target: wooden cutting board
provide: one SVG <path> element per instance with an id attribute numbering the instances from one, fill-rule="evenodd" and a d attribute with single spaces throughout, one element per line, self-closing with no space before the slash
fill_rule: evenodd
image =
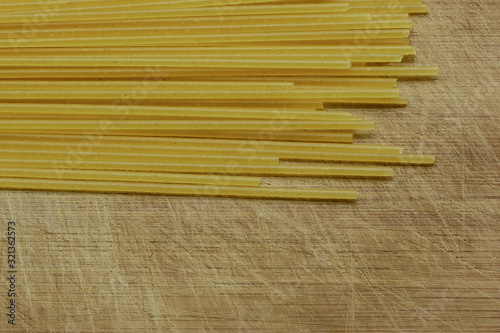
<path id="1" fill-rule="evenodd" d="M 2 240 L 0 332 L 402 332 L 500 332 L 500 261 L 499 158 L 500 148 L 499 85 L 499 0 L 428 0 L 432 13 L 427 16 L 415 16 L 412 41 L 419 51 L 414 61 L 421 64 L 440 64 L 440 79 L 431 81 L 403 81 L 400 85 L 411 103 L 407 108 L 355 109 L 356 113 L 376 120 L 378 126 L 371 136 L 358 138 L 358 142 L 382 143 L 408 146 L 407 152 L 437 154 L 435 167 L 397 167 L 395 179 L 383 181 L 323 179 L 299 179 L 278 181 L 289 185 L 298 184 L 314 187 L 359 189 L 361 197 L 357 203 L 320 203 L 280 201 L 0 191 L 0 215 Z M 7 250 L 6 237 L 8 221 L 16 221 L 18 261 L 16 269 L 17 315 L 15 329 L 7 324 Z M 265 183 L 278 184 L 277 179 L 267 178 Z"/>

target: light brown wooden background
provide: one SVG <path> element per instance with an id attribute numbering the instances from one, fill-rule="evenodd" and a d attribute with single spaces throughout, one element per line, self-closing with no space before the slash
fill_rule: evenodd
<path id="1" fill-rule="evenodd" d="M 390 181 L 324 180 L 296 179 L 279 183 L 300 184 L 324 188 L 353 188 L 361 191 L 358 203 L 317 203 L 278 201 L 30 192 L 0 192 L 0 219 L 5 230 L 8 219 L 18 221 L 19 263 L 18 332 L 498 332 L 500 328 L 500 260 L 499 161 L 500 144 L 499 89 L 499 0 L 428 0 L 432 14 L 414 17 L 413 43 L 418 49 L 416 63 L 440 65 L 439 81 L 402 81 L 401 86 L 411 102 L 406 109 L 357 109 L 357 113 L 376 119 L 378 127 L 371 136 L 360 138 L 360 142 L 384 143 L 408 146 L 408 152 L 437 154 L 437 166 L 396 168 L 396 179 Z M 2 254 L 1 313 L 0 332 L 15 332 L 6 325 L 5 254 Z M 2 230 L 2 252 L 6 251 L 5 238 Z M 278 183 L 276 179 L 266 179 L 266 183 Z"/>

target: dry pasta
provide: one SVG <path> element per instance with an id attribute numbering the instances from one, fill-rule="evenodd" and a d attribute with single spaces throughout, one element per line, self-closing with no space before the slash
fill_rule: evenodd
<path id="1" fill-rule="evenodd" d="M 402 146 L 357 144 L 357 134 L 373 129 L 376 122 L 348 108 L 357 104 L 403 107 L 410 102 L 401 93 L 397 83 L 400 77 L 433 77 L 438 75 L 436 66 L 411 64 L 404 58 L 417 53 L 409 41 L 412 14 L 425 14 L 430 9 L 420 0 L 320 0 L 307 1 L 243 0 L 173 0 L 112 1 L 90 0 L 63 2 L 58 1 L 0 0 L 0 189 L 199 196 L 308 200 L 357 200 L 357 191 L 343 189 L 285 188 L 264 185 L 261 177 L 340 177 L 374 179 L 394 177 L 393 167 L 385 165 L 433 165 L 434 155 L 405 153 Z"/>

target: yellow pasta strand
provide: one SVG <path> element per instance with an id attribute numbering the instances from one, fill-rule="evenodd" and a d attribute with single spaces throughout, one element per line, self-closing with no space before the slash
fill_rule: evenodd
<path id="1" fill-rule="evenodd" d="M 90 91 L 101 91 L 105 90 L 118 91 L 133 91 L 137 90 L 152 91 L 163 91 L 167 90 L 184 91 L 209 91 L 232 90 L 239 91 L 244 90 L 259 91 L 282 90 L 293 90 L 294 86 L 294 82 L 234 82 L 228 81 L 224 82 L 208 81 L 147 81 L 140 82 L 120 81 L 106 82 L 92 81 L 88 82 L 82 81 L 64 81 L 60 82 L 54 81 L 0 81 L 0 90 L 40 90 L 77 91 L 81 90 Z"/>
<path id="2" fill-rule="evenodd" d="M 252 156 L 294 158 L 300 159 L 311 158 L 317 159 L 334 152 L 390 154 L 400 154 L 404 151 L 402 147 L 369 145 L 321 144 L 302 144 L 248 141 L 244 144 L 229 140 L 211 141 L 207 140 L 195 142 L 184 142 L 178 140 L 161 146 L 136 144 L 129 143 L 125 145 L 116 144 L 94 143 L 81 142 L 74 144 L 67 142 L 38 142 L 22 141 L 8 142 L 2 141 L 2 150 L 31 151 L 64 151 L 75 153 L 80 151 L 97 153 L 146 154 L 189 155 L 244 156 Z"/>
<path id="3" fill-rule="evenodd" d="M 123 56 L 89 56 L 83 57 L 79 56 L 49 57 L 23 57 L 22 63 L 18 60 L 14 62 L 12 58 L 5 58 L 0 56 L 0 61 L 6 61 L 6 63 L 14 63 L 15 66 L 21 63 L 22 65 L 43 64 L 50 66 L 54 64 L 58 66 L 63 65 L 73 64 L 77 62 L 81 65 L 86 63 L 90 66 L 112 65 L 116 67 L 122 67 L 153 64 L 160 66 L 164 64 L 165 67 L 193 67 L 197 68 L 226 67 L 231 67 L 236 68 L 240 67 L 275 68 L 281 68 L 286 65 L 298 68 L 314 68 L 321 65 L 325 68 L 350 68 L 345 63 L 354 62 L 376 62 L 380 63 L 397 62 L 401 62 L 403 58 L 402 54 L 386 54 L 323 54 L 319 55 L 313 54 L 226 54 L 222 56 L 210 55 L 184 55 L 182 59 L 179 59 L 179 55 L 173 57 L 154 55 L 131 56 L 127 57 Z M 282 61 L 283 65 L 278 64 L 278 61 Z M 53 63 L 56 59 L 59 63 Z"/>
<path id="4" fill-rule="evenodd" d="M 438 75 L 438 68 L 434 66 L 367 66 L 365 67 L 355 67 L 343 70 L 337 69 L 332 70 L 328 69 L 297 69 L 293 68 L 285 69 L 267 69 L 263 68 L 259 69 L 203 69 L 157 68 L 153 69 L 141 68 L 73 68 L 69 69 L 49 68 L 28 68 L 23 70 L 12 68 L 0 68 L 0 78 L 72 78 L 76 77 L 83 78 L 93 78 L 97 79 L 108 78 L 142 78 L 146 77 L 153 78 L 173 77 L 180 78 L 194 76 L 198 79 L 209 77 L 261 77 L 265 76 L 272 77 L 284 76 L 307 77 L 313 76 L 326 77 L 433 77 Z"/>
<path id="5" fill-rule="evenodd" d="M 165 173 L 139 172 L 115 171 L 107 171 L 101 170 L 97 171 L 87 170 L 57 169 L 34 169 L 12 168 L 0 168 L 0 178 L 7 178 L 11 177 L 20 178 L 43 179 L 50 179 L 87 180 L 121 181 L 128 182 L 184 184 L 214 185 L 233 186 L 242 186 L 255 187 L 260 185 L 261 179 L 256 177 L 240 176 L 233 176 L 185 174 Z"/>
<path id="6" fill-rule="evenodd" d="M 429 9 L 427 5 L 407 5 L 385 6 L 357 6 L 350 4 L 349 11 L 348 9 L 347 13 L 376 13 L 380 14 L 385 13 L 402 13 L 421 14 L 429 13 Z"/>
<path id="7" fill-rule="evenodd" d="M 253 91 L 212 91 L 208 90 L 204 91 L 172 91 L 168 90 L 162 91 L 149 91 L 145 90 L 123 91 L 67 91 L 45 90 L 26 90 L 4 91 L 0 90 L 0 100 L 9 100 L 16 99 L 36 101 L 41 100 L 56 100 L 60 99 L 77 100 L 83 99 L 94 100 L 106 99 L 111 100 L 144 100 L 148 99 L 161 100 L 211 99 L 266 99 L 276 100 L 280 99 L 295 100 L 324 100 L 340 98 L 398 98 L 400 94 L 399 89 L 395 88 L 373 89 L 338 89 L 333 88 L 326 90 L 311 90 L 301 89 L 294 91 L 289 90 Z"/>
<path id="8" fill-rule="evenodd" d="M 313 6 L 307 5 L 259 5 L 237 6 L 224 6 L 192 8 L 166 9 L 162 5 L 155 7 L 150 5 L 146 9 L 140 10 L 130 9 L 128 10 L 114 11 L 97 10 L 96 12 L 84 12 L 69 10 L 58 10 L 53 12 L 52 15 L 46 15 L 45 22 L 66 21 L 107 20 L 116 20 L 163 17 L 167 18 L 180 17 L 219 16 L 223 15 L 227 16 L 240 15 L 265 14 L 313 13 L 322 13 L 345 12 L 348 8 L 348 3 L 334 3 L 332 4 L 317 4 Z M 36 19 L 40 13 L 37 11 L 27 12 L 12 12 L 5 14 L 0 13 L 0 22 L 9 23 L 15 23 L 30 22 Z"/>
<path id="9" fill-rule="evenodd" d="M 212 0 L 188 0 L 176 1 L 154 0 L 149 0 L 137 3 L 136 1 L 124 0 L 117 1 L 115 0 L 107 0 L 104 4 L 102 0 L 57 1 L 32 1 L 10 2 L 13 0 L 8 0 L 8 2 L 0 2 L 0 12 L 13 12 L 20 11 L 41 10 L 45 11 L 47 10 L 58 11 L 63 10 L 67 11 L 73 9 L 79 12 L 85 11 L 119 10 L 124 8 L 128 8 L 132 6 L 136 9 L 145 8 L 149 8 L 160 5 L 163 8 L 174 8 L 172 9 L 186 8 L 209 7 L 222 4 L 227 5 L 235 5 L 270 2 L 270 0 L 226 0 L 217 2 Z"/>
<path id="10" fill-rule="evenodd" d="M 191 185 L 159 184 L 119 182 L 71 181 L 28 179 L 4 178 L 0 178 L 0 189 L 23 190 L 66 191 L 111 193 L 154 194 L 161 195 L 182 195 L 215 196 L 253 198 L 288 199 L 311 200 L 357 200 L 357 191 L 337 190 L 290 189 L 282 188 L 250 187 L 210 186 L 208 185 L 203 186 Z"/>
<path id="11" fill-rule="evenodd" d="M 40 31 L 54 29 L 73 29 L 77 30 L 88 29 L 119 28 L 146 28 L 150 27 L 207 26 L 222 27 L 220 16 L 209 16 L 207 17 L 156 18 L 152 17 L 147 19 L 111 20 L 100 20 L 69 22 L 44 22 L 42 26 L 37 26 L 35 30 L 30 26 L 26 26 L 26 23 L 0 23 L 0 31 L 15 30 L 20 31 L 24 38 L 26 34 L 34 37 L 38 36 L 37 32 Z M 228 16 L 224 16 L 224 25 L 241 26 L 269 24 L 271 21 L 275 24 L 293 24 L 316 23 L 343 22 L 353 22 L 377 20 L 404 20 L 409 18 L 407 14 L 402 14 L 376 17 L 368 13 L 353 14 L 335 13 L 292 13 L 288 14 L 277 14 Z M 21 37 L 13 35 L 14 39 Z"/>
<path id="12" fill-rule="evenodd" d="M 93 135 L 104 138 L 115 136 L 121 137 L 134 138 L 201 138 L 205 139 L 209 138 L 222 139 L 251 140 L 262 140 L 283 141 L 300 142 L 353 143 L 353 134 L 345 131 L 341 132 L 326 132 L 316 131 L 312 132 L 302 131 L 251 131 L 247 130 L 241 131 L 222 131 L 200 130 L 179 130 L 157 131 L 150 130 L 148 131 L 126 131 L 106 130 L 105 132 L 101 131 L 94 133 L 91 131 L 83 131 L 77 134 L 82 134 L 83 141 L 88 136 L 92 137 Z M 46 134 L 45 130 L 31 130 L 27 131 L 19 130 L 2 130 L 2 132 L 8 135 L 26 135 L 19 133 L 40 134 Z M 74 131 L 50 130 L 54 134 L 64 134 L 63 140 L 69 134 L 75 134 Z"/>
<path id="13" fill-rule="evenodd" d="M 128 47 L 86 48 L 73 48 L 69 47 L 61 48 L 32 48 L 0 49 L 1 56 L 91 56 L 134 56 L 153 55 L 157 56 L 194 55 L 199 55 L 201 50 L 206 56 L 235 55 L 297 55 L 304 54 L 308 55 L 357 54 L 394 54 L 411 55 L 415 54 L 415 47 L 408 45 L 338 45 L 312 45 L 310 46 L 282 46 L 278 48 L 270 46 L 230 46 L 222 47 L 210 46 L 188 47 Z"/>
<path id="14" fill-rule="evenodd" d="M 242 165 L 229 164 L 227 165 L 211 165 L 154 163 L 146 162 L 135 162 L 131 163 L 123 162 L 95 161 L 82 161 L 77 164 L 64 160 L 26 160 L 4 159 L 0 158 L 2 165 L 9 168 L 30 169 L 34 168 L 66 170 L 115 170 L 128 171 L 182 173 L 204 174 L 245 175 L 274 176 L 301 177 L 333 177 L 376 178 L 385 178 L 393 176 L 393 169 L 386 167 L 334 166 L 308 165 L 290 165 L 268 166 Z"/>
<path id="15" fill-rule="evenodd" d="M 45 118 L 50 115 L 61 117 L 70 117 L 79 115 L 88 116 L 99 116 L 104 117 L 116 116 L 117 119 L 137 117 L 137 119 L 154 116 L 159 117 L 172 117 L 191 118 L 195 117 L 210 118 L 227 118 L 270 119 L 309 120 L 323 120 L 328 121 L 349 120 L 354 118 L 353 114 L 341 112 L 319 112 L 310 109 L 306 110 L 292 110 L 245 108 L 220 108 L 198 107 L 165 107 L 126 105 L 89 105 L 39 104 L 7 103 L 0 103 L 0 116 L 10 115 L 13 116 L 36 116 Z"/>
<path id="16" fill-rule="evenodd" d="M 104 57 L 94 58 L 90 57 L 86 59 L 79 58 L 61 57 L 40 57 L 26 58 L 0 58 L 3 65 L 16 67 L 31 66 L 80 66 L 97 67 L 101 66 L 120 67 L 152 66 L 165 67 L 198 68 L 286 68 L 290 67 L 295 68 L 312 68 L 345 69 L 350 68 L 350 61 L 346 60 L 332 59 L 333 60 L 322 59 L 318 60 L 314 59 L 310 60 L 306 59 L 301 60 L 287 59 L 279 60 L 253 59 L 208 58 L 206 59 L 185 57 L 181 58 L 128 58 Z"/>
<path id="17" fill-rule="evenodd" d="M 115 120 L 110 121 L 90 120 L 73 121 L 67 120 L 63 120 L 59 121 L 55 120 L 5 120 L 0 123 L 0 129 L 21 129 L 23 130 L 32 129 L 55 130 L 60 129 L 67 130 L 71 129 L 76 130 L 101 130 L 105 131 L 108 128 L 118 130 L 149 130 L 168 129 L 177 130 L 181 129 L 192 130 L 211 130 L 215 129 L 222 130 L 260 130 L 264 129 L 275 130 L 364 130 L 373 129 L 374 125 L 373 121 L 297 121 L 281 120 L 271 121 L 261 120 L 229 121 L 207 120 L 203 121 L 195 120 L 190 121 L 176 120 L 164 121 L 160 120 L 146 121 L 145 120 L 139 121 Z"/>
<path id="18" fill-rule="evenodd" d="M 203 155 L 196 156 L 190 155 L 139 154 L 101 153 L 96 153 L 37 151 L 24 151 L 0 150 L 0 156 L 15 158 L 21 158 L 25 157 L 45 159 L 51 159 L 74 158 L 77 165 L 79 160 L 94 161 L 101 161 L 105 160 L 118 162 L 122 161 L 126 162 L 139 161 L 163 163 L 172 162 L 170 163 L 219 164 L 238 163 L 250 165 L 272 165 L 277 163 L 277 159 L 272 157 L 223 156 Z M 323 161 L 374 163 L 401 164 L 402 165 L 433 165 L 436 158 L 432 155 L 420 155 L 412 154 L 404 155 L 351 153 L 335 152 L 323 153 L 284 151 L 274 151 L 271 153 L 261 153 L 261 155 L 277 156 L 281 159 L 288 160 Z"/>
<path id="19" fill-rule="evenodd" d="M 227 34 L 234 33 L 258 33 L 312 31 L 319 31 L 328 30 L 332 31 L 353 30 L 359 30 L 402 29 L 408 29 L 412 27 L 411 21 L 408 18 L 399 20 L 377 20 L 346 22 L 327 22 L 295 23 L 281 24 L 268 22 L 263 24 L 245 25 L 232 25 L 226 24 L 221 26 L 219 21 L 213 25 L 198 25 L 190 26 L 186 25 L 169 27 L 163 26 L 141 27 L 132 26 L 126 27 L 108 27 L 73 29 L 69 27 L 61 29 L 38 29 L 33 34 L 35 38 L 68 38 L 66 37 L 78 38 L 112 36 L 153 36 L 184 35 L 188 34 L 197 35 Z M 0 39 L 9 39 L 26 37 L 25 29 L 4 29 L 0 30 L 6 35 L 0 35 Z"/>
<path id="20" fill-rule="evenodd" d="M 165 46 L 176 45 L 180 46 L 198 44 L 210 44 L 244 42 L 295 41 L 320 40 L 326 41 L 335 40 L 353 40 L 399 38 L 408 38 L 410 33 L 408 29 L 389 29 L 385 30 L 355 30 L 333 31 L 278 32 L 260 33 L 245 33 L 209 34 L 145 36 L 123 36 L 67 38 L 21 38 L 0 40 L 0 47 L 5 48 L 36 47 L 70 47 L 101 46 Z"/>
<path id="21" fill-rule="evenodd" d="M 230 156 L 202 155 L 177 155 L 155 154 L 138 154 L 116 153 L 106 153 L 59 151 L 31 151 L 21 150 L 17 151 L 9 150 L 0 150 L 0 156 L 4 158 L 24 159 L 31 158 L 48 160 L 55 159 L 67 159 L 67 161 L 77 165 L 82 161 L 109 161 L 122 162 L 145 161 L 155 163 L 175 163 L 198 164 L 219 164 L 223 165 L 228 164 L 257 165 L 277 165 L 280 160 L 276 157 Z"/>

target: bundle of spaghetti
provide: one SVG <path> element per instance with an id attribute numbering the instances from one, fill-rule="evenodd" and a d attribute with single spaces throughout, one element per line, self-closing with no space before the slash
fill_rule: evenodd
<path id="1" fill-rule="evenodd" d="M 357 200 L 357 191 L 297 187 L 287 188 L 265 185 L 261 177 L 389 178 L 394 176 L 392 165 L 432 165 L 435 159 L 433 155 L 404 153 L 404 147 L 353 143 L 357 133 L 372 130 L 376 123 L 345 109 L 356 104 L 405 106 L 408 102 L 398 89 L 398 77 L 433 77 L 437 75 L 437 67 L 413 64 L 403 60 L 417 52 L 409 43 L 411 15 L 428 13 L 428 7 L 419 0 L 225 0 L 143 0 L 23 1 L 0 0 L 0 189 L 64 191 L 315 200 Z"/>

